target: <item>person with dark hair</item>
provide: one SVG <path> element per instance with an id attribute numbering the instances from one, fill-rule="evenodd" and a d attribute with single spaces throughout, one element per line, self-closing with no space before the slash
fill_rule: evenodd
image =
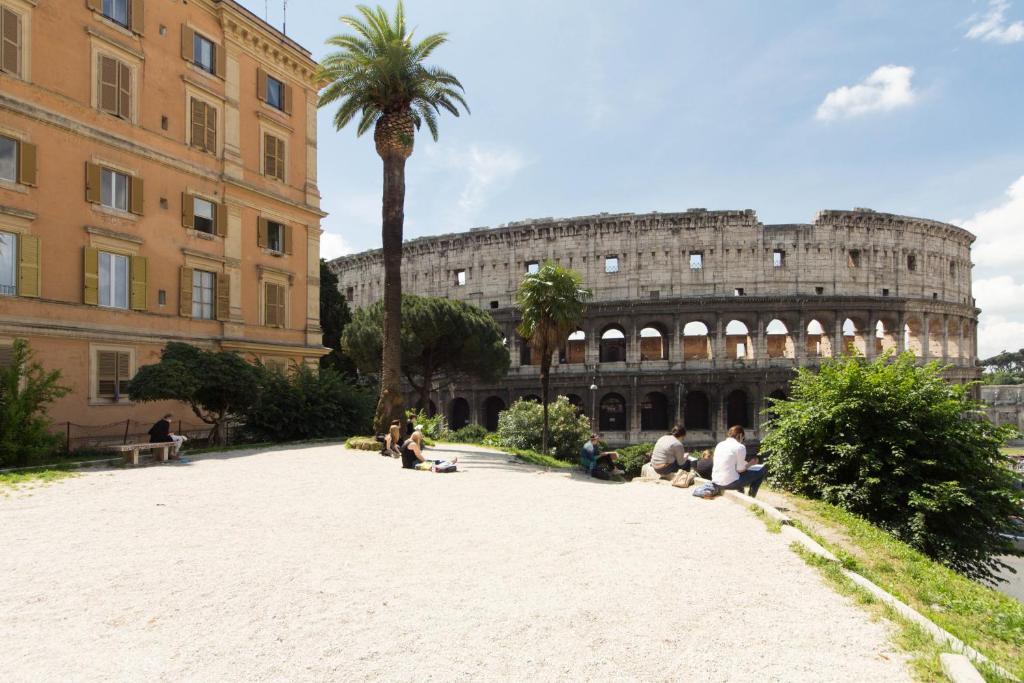
<path id="1" fill-rule="evenodd" d="M 745 436 L 743 426 L 735 425 L 728 430 L 728 438 L 717 445 L 713 457 L 712 481 L 719 489 L 744 491 L 749 486 L 748 495 L 755 498 L 761 483 L 767 472 L 756 457 L 746 460 L 746 449 L 743 443 Z"/>
<path id="2" fill-rule="evenodd" d="M 173 442 L 174 444 L 172 452 L 169 457 L 176 459 L 179 457 L 179 452 L 182 444 L 187 438 L 182 435 L 177 435 L 171 432 L 171 422 L 173 415 L 167 414 L 155 423 L 148 432 L 150 439 L 150 443 L 160 443 Z"/>
<path id="3" fill-rule="evenodd" d="M 599 442 L 599 435 L 592 433 L 588 442 L 583 445 L 580 454 L 582 469 L 592 477 L 604 480 L 610 479 L 612 475 L 621 475 L 625 472 L 614 465 L 619 456 L 615 451 L 602 452 Z"/>
<path id="4" fill-rule="evenodd" d="M 655 471 L 660 475 L 664 477 L 680 471 L 690 471 L 693 463 L 688 457 L 683 446 L 686 431 L 684 427 L 677 425 L 672 428 L 670 433 L 659 438 L 653 449 L 650 462 Z"/>

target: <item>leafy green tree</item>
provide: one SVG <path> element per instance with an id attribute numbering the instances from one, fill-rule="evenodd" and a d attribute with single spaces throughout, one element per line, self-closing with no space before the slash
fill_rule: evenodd
<path id="1" fill-rule="evenodd" d="M 236 353 L 206 351 L 182 342 L 171 342 L 162 350 L 160 363 L 141 367 L 129 384 L 129 393 L 133 401 L 143 402 L 173 400 L 186 403 L 200 420 L 211 425 L 210 444 L 221 446 L 227 444 L 227 420 L 242 416 L 259 397 L 264 369 L 248 362 Z"/>
<path id="2" fill-rule="evenodd" d="M 511 363 L 500 329 L 489 314 L 476 307 L 463 302 L 434 297 L 403 295 L 402 302 L 401 366 L 406 379 L 421 396 L 421 406 L 429 406 L 429 393 L 437 383 L 472 378 L 482 382 L 495 382 L 505 376 Z M 381 333 L 382 321 L 385 316 L 383 303 L 357 310 L 343 334 L 342 346 L 362 373 L 373 374 L 380 372 L 382 338 Z"/>
<path id="3" fill-rule="evenodd" d="M 517 331 L 535 349 L 540 353 L 541 362 L 540 375 L 543 415 L 542 452 L 547 453 L 549 429 L 548 409 L 549 395 L 549 378 L 552 353 L 562 345 L 569 334 L 576 329 L 583 319 L 586 303 L 591 298 L 591 291 L 581 287 L 582 276 L 577 272 L 546 261 L 541 266 L 536 274 L 527 274 L 523 279 L 516 293 L 516 304 L 523 318 Z"/>
<path id="4" fill-rule="evenodd" d="M 969 386 L 952 384 L 941 378 L 942 366 L 936 363 L 919 368 L 910 353 L 893 358 L 889 354 L 871 363 L 850 356 L 823 364 L 818 372 L 800 368 L 792 384 L 790 400 L 774 402 L 760 453 L 767 459 L 773 483 L 800 494 L 821 499 L 863 517 L 927 555 L 972 578 L 991 581 L 1004 565 L 999 555 L 1022 555 L 1004 535 L 1024 502 L 1019 483 L 1000 447 L 1014 434 L 1013 428 L 997 427 L 985 419 L 981 405 L 971 399 Z"/>
<path id="5" fill-rule="evenodd" d="M 0 367 L 0 466 L 25 466 L 39 463 L 59 449 L 60 438 L 50 430 L 52 424 L 45 411 L 47 406 L 68 393 L 70 388 L 60 385 L 60 371 L 46 371 L 44 367 L 34 360 L 34 356 L 25 340 L 16 340 L 11 351 L 11 363 Z"/>
<path id="6" fill-rule="evenodd" d="M 566 397 L 560 396 L 549 405 L 549 417 L 539 403 L 529 400 L 517 401 L 499 415 L 495 444 L 501 447 L 535 451 L 554 456 L 565 461 L 573 462 L 578 460 L 580 449 L 588 439 L 590 431 L 589 419 L 579 413 Z M 550 417 L 550 450 L 542 443 L 543 422 Z"/>
<path id="7" fill-rule="evenodd" d="M 320 259 L 320 322 L 323 333 L 323 345 L 331 351 L 321 358 L 319 364 L 321 369 L 332 369 L 351 378 L 356 378 L 356 369 L 354 363 L 341 349 L 341 336 L 345 327 L 351 321 L 351 313 L 347 302 L 340 292 L 338 286 L 338 279 L 325 260 Z"/>
<path id="8" fill-rule="evenodd" d="M 986 369 L 981 380 L 987 384 L 1006 384 L 1011 385 L 1024 384 L 1024 348 L 1014 352 L 1004 351 L 997 355 L 979 362 Z"/>
<path id="9" fill-rule="evenodd" d="M 401 267 L 404 219 L 405 165 L 413 151 L 415 132 L 425 123 L 434 140 L 438 138 L 437 118 L 444 110 L 459 117 L 460 106 L 470 111 L 462 95 L 463 87 L 455 76 L 441 68 L 424 64 L 436 48 L 447 42 L 447 33 L 434 33 L 414 43 L 412 30 L 407 26 L 403 3 L 399 0 L 391 17 L 382 7 L 357 6 L 358 16 L 343 16 L 340 21 L 355 33 L 331 36 L 326 43 L 338 49 L 322 59 L 317 80 L 328 83 L 320 95 L 319 107 L 341 102 L 333 120 L 338 131 L 358 117 L 356 132 L 359 137 L 373 128 L 376 151 L 383 161 L 382 239 L 384 274 L 384 315 L 381 373 L 381 389 L 374 426 L 380 433 L 391 420 L 402 418 L 402 401 L 400 389 L 401 335 Z"/>

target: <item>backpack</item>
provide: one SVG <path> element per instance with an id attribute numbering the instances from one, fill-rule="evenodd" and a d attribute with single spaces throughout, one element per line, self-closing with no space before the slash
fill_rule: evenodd
<path id="1" fill-rule="evenodd" d="M 432 471 L 438 473 L 448 473 L 457 471 L 457 465 L 453 463 L 447 461 L 443 461 L 436 464 L 431 468 Z"/>
<path id="2" fill-rule="evenodd" d="M 715 497 L 721 494 L 720 490 L 713 482 L 707 482 L 695 488 L 691 494 L 697 497 L 707 499 Z"/>

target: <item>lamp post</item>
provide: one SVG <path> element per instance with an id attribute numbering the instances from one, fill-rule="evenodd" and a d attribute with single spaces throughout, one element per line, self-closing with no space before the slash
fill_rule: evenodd
<path id="1" fill-rule="evenodd" d="M 592 433 L 597 433 L 596 408 L 596 391 L 598 387 L 596 383 L 592 383 L 589 388 L 591 392 L 591 429 Z"/>

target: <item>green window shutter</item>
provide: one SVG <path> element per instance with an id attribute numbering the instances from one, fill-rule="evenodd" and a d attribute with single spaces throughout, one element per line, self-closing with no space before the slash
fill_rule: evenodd
<path id="1" fill-rule="evenodd" d="M 228 320 L 230 316 L 230 276 L 226 273 L 218 273 L 216 276 L 216 319 L 223 321 Z"/>
<path id="2" fill-rule="evenodd" d="M 131 119 L 131 71 L 129 67 L 123 63 L 117 62 L 118 74 L 118 95 L 117 114 L 123 118 L 127 119 Z"/>
<path id="3" fill-rule="evenodd" d="M 25 297 L 40 297 L 40 246 L 39 237 L 23 234 L 18 236 L 18 256 L 17 295 Z"/>
<path id="4" fill-rule="evenodd" d="M 204 124 L 205 134 L 205 150 L 216 154 L 217 150 L 217 111 L 215 107 L 208 105 L 205 107 L 206 115 Z"/>
<path id="5" fill-rule="evenodd" d="M 193 196 L 186 192 L 183 192 L 181 196 L 181 209 L 182 227 L 189 229 L 194 229 L 194 215 L 195 217 Z"/>
<path id="6" fill-rule="evenodd" d="M 148 262 L 146 257 L 138 256 L 131 256 L 130 261 L 130 277 L 131 281 L 130 292 L 130 309 L 142 311 L 147 310 L 148 286 Z"/>
<path id="7" fill-rule="evenodd" d="M 265 70 L 259 67 L 257 69 L 257 96 L 260 101 L 266 102 L 267 96 L 267 74 Z"/>
<path id="8" fill-rule="evenodd" d="M 293 253 L 292 250 L 292 225 L 284 225 L 284 253 L 289 255 Z"/>
<path id="9" fill-rule="evenodd" d="M 84 250 L 84 278 L 83 303 L 89 305 L 98 305 L 98 296 L 99 282 L 98 273 L 99 267 L 98 250 L 87 246 Z"/>
<path id="10" fill-rule="evenodd" d="M 142 178 L 137 176 L 130 177 L 130 212 L 139 215 L 144 215 L 144 182 Z"/>
<path id="11" fill-rule="evenodd" d="M 33 186 L 37 186 L 37 149 L 36 145 L 24 142 L 19 142 L 18 147 L 18 182 L 25 185 Z"/>
<path id="12" fill-rule="evenodd" d="M 215 234 L 224 238 L 227 234 L 227 227 L 228 217 L 227 206 L 224 204 L 217 204 L 215 207 L 216 211 L 215 226 Z"/>
<path id="13" fill-rule="evenodd" d="M 100 203 L 101 199 L 101 166 L 86 162 L 86 201 L 92 203 Z"/>
<path id="14" fill-rule="evenodd" d="M 0 10 L 0 70 L 20 76 L 21 36 L 21 19 L 19 15 L 3 6 Z"/>
<path id="15" fill-rule="evenodd" d="M 192 317 L 193 268 L 182 267 L 180 270 L 180 285 L 179 290 L 180 294 L 179 303 L 179 315 L 186 317 Z"/>
<path id="16" fill-rule="evenodd" d="M 119 115 L 119 65 L 117 61 L 104 55 L 99 55 L 99 81 L 98 104 L 101 110 L 114 115 Z"/>
<path id="17" fill-rule="evenodd" d="M 194 39 L 195 33 L 193 29 L 185 25 L 182 25 L 181 30 L 181 52 L 182 58 L 190 62 L 194 62 Z"/>
<path id="18" fill-rule="evenodd" d="M 111 399 L 115 398 L 115 388 L 117 385 L 118 353 L 113 351 L 97 351 L 97 397 Z"/>
<path id="19" fill-rule="evenodd" d="M 205 110 L 206 106 L 204 102 L 193 98 L 191 101 L 191 145 L 202 148 L 205 143 L 205 123 L 206 119 Z"/>
<path id="20" fill-rule="evenodd" d="M 144 0 L 131 0 L 131 14 L 130 18 L 131 30 L 137 34 L 144 34 L 144 20 L 145 16 L 144 11 Z"/>
<path id="21" fill-rule="evenodd" d="M 289 115 L 292 115 L 293 105 L 293 88 L 289 85 L 283 85 L 284 95 L 284 112 Z"/>
<path id="22" fill-rule="evenodd" d="M 258 247 L 266 247 L 269 241 L 268 231 L 269 233 L 268 220 L 262 217 L 258 219 L 257 244 Z"/>
<path id="23" fill-rule="evenodd" d="M 226 50 L 223 44 L 214 46 L 215 75 L 223 79 L 226 77 Z"/>

